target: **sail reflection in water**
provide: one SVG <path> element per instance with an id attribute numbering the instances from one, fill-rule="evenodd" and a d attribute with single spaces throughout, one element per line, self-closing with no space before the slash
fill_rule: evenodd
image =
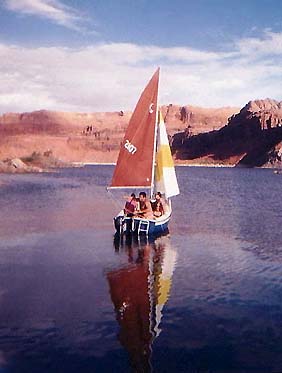
<path id="1" fill-rule="evenodd" d="M 115 309 L 117 320 L 120 326 L 118 338 L 123 347 L 128 351 L 132 367 L 134 371 L 143 372 L 151 372 L 152 345 L 154 340 L 161 332 L 160 324 L 163 313 L 163 308 L 168 299 L 171 287 L 172 277 L 176 263 L 177 253 L 170 247 L 170 238 L 167 236 L 163 236 L 149 242 L 148 239 L 140 240 L 135 240 L 131 237 L 124 242 L 119 240 L 115 241 L 115 248 L 120 254 L 128 255 L 128 264 L 118 269 L 112 270 L 107 273 L 107 277 L 109 285 L 111 298 Z"/>

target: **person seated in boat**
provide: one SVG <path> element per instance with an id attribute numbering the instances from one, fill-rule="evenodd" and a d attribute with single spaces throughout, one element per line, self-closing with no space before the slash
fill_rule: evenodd
<path id="1" fill-rule="evenodd" d="M 153 212 L 154 217 L 159 217 L 163 215 L 164 213 L 164 209 L 162 195 L 160 192 L 157 192 L 155 195 L 155 200 L 152 204 Z"/>
<path id="2" fill-rule="evenodd" d="M 136 211 L 135 214 L 137 217 L 141 217 L 147 219 L 153 219 L 153 213 L 152 209 L 151 204 L 147 199 L 146 193 L 144 192 L 140 192 L 139 195 L 139 210 Z"/>
<path id="3" fill-rule="evenodd" d="M 125 215 L 131 217 L 133 216 L 135 211 L 137 208 L 138 202 L 135 194 L 133 192 L 130 197 L 129 196 L 125 204 L 124 211 Z"/>

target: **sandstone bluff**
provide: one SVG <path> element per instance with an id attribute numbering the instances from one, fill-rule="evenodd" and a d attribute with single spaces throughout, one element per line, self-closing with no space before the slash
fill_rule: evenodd
<path id="1" fill-rule="evenodd" d="M 161 108 L 167 127 L 176 164 L 224 165 L 241 166 L 280 166 L 281 162 L 282 143 L 282 103 L 269 99 L 251 101 L 241 109 L 234 107 L 220 108 L 216 109 L 187 106 L 168 105 Z M 20 170 L 24 172 L 36 172 L 47 168 L 64 166 L 73 162 L 84 162 L 111 163 L 116 161 L 120 145 L 131 114 L 122 110 L 118 112 L 98 113 L 69 113 L 42 110 L 34 112 L 17 114 L 9 113 L 0 116 L 0 172 L 16 172 Z M 21 159 L 28 167 L 23 166 L 20 162 L 14 159 Z"/>
<path id="2" fill-rule="evenodd" d="M 172 148 L 176 160 L 194 163 L 209 164 L 216 164 L 253 167 L 281 167 L 282 145 L 282 102 L 278 102 L 270 99 L 251 101 L 239 111 L 239 113 L 231 115 L 228 120 L 225 126 L 217 130 L 199 134 L 195 136 L 190 134 L 189 130 L 173 135 Z"/>

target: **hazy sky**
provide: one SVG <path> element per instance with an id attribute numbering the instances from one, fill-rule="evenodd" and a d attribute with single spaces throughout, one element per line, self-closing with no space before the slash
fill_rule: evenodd
<path id="1" fill-rule="evenodd" d="M 269 97 L 282 101 L 281 79 L 282 73 L 282 0 L 177 0 L 173 1 L 155 0 L 0 0 L 0 112 L 46 109 L 69 111 L 91 111 L 132 110 L 143 88 L 157 67 L 161 66 L 160 104 L 188 104 L 213 107 L 220 106 L 242 106 L 252 99 Z"/>

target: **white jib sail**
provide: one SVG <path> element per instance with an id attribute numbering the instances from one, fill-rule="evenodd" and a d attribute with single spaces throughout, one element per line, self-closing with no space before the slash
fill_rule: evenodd
<path id="1" fill-rule="evenodd" d="M 168 198 L 179 194 L 179 189 L 175 171 L 173 159 L 171 153 L 170 147 L 164 122 L 160 111 L 159 113 L 159 124 L 157 142 L 156 164 L 155 177 L 155 190 L 164 194 L 166 198 Z"/>

